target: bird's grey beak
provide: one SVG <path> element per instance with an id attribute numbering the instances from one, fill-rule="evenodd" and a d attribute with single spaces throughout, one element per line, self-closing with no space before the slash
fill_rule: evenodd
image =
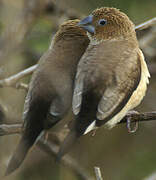
<path id="1" fill-rule="evenodd" d="M 89 16 L 85 18 L 78 23 L 78 26 L 82 27 L 84 29 L 90 33 L 94 34 L 95 30 L 94 26 L 92 25 L 93 19 L 93 15 L 89 15 Z"/>

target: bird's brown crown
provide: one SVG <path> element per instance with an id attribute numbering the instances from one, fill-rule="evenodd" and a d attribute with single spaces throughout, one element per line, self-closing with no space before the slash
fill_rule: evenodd
<path id="1" fill-rule="evenodd" d="M 76 39 L 79 38 L 84 38 L 89 41 L 85 30 L 80 27 L 77 26 L 77 24 L 81 21 L 77 19 L 74 20 L 69 20 L 65 22 L 60 26 L 58 31 L 55 35 L 54 41 L 57 42 L 62 39 L 67 40 L 68 40 L 72 39 L 72 41 L 74 37 Z"/>
<path id="2" fill-rule="evenodd" d="M 132 22 L 125 13 L 122 12 L 115 8 L 103 7 L 93 11 L 92 16 L 93 14 L 93 23 L 92 23 L 95 28 L 95 35 L 92 35 L 97 39 L 110 39 L 114 38 L 114 39 L 118 38 L 123 37 L 135 36 L 135 32 L 134 25 Z M 105 20 L 105 25 L 100 25 L 99 22 L 101 20 Z"/>

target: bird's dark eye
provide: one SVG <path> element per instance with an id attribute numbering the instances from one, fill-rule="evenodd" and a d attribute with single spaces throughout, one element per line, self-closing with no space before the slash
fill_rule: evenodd
<path id="1" fill-rule="evenodd" d="M 99 23 L 99 25 L 103 26 L 108 22 L 104 19 L 100 19 L 98 23 Z"/>

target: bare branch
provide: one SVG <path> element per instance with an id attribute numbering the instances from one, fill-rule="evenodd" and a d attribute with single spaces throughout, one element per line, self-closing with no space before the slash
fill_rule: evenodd
<path id="1" fill-rule="evenodd" d="M 144 35 L 139 41 L 140 46 L 144 51 L 144 53 L 150 57 L 154 57 L 156 55 L 156 51 L 155 51 L 154 47 L 151 46 L 154 41 L 156 41 L 156 26 L 154 27 L 152 27 L 149 32 Z"/>
<path id="2" fill-rule="evenodd" d="M 33 73 L 33 71 L 37 68 L 37 64 L 35 65 L 34 65 L 16 74 L 2 80 L 0 80 L 0 87 L 13 87 L 27 89 L 28 87 L 24 84 L 17 84 L 18 81 L 24 77 L 28 75 Z"/>
<path id="3" fill-rule="evenodd" d="M 24 0 L 24 6 L 22 12 L 16 21 L 18 23 L 16 23 L 11 26 L 10 25 L 9 31 L 5 31 L 2 36 L 1 43 L 4 45 L 0 47 L 0 66 L 4 63 L 7 58 L 6 57 L 7 55 L 12 53 L 16 49 L 20 48 L 24 41 L 23 41 L 38 17 L 38 15 L 41 11 L 41 7 L 38 0 Z M 28 85 L 19 82 L 21 79 L 28 75 L 29 75 L 34 72 L 38 65 L 37 64 L 35 65 L 30 67 L 16 74 L 4 79 L 0 80 L 0 87 L 15 87 L 13 88 L 28 90 Z M 88 179 L 89 180 L 93 179 L 93 178 L 89 176 L 83 168 L 77 164 L 74 159 L 67 155 L 62 160 L 62 161 L 64 165 L 69 167 L 79 176 L 84 180 Z M 156 120 L 156 112 L 146 112 L 148 113 L 143 113 L 127 115 L 120 123 L 124 123 L 127 122 L 127 118 L 130 117 L 132 122 L 141 121 L 143 121 Z M 18 134 L 22 133 L 22 124 L 3 124 L 1 125 L 0 126 L 0 136 L 7 135 Z M 53 156 L 56 156 L 59 146 L 51 142 L 46 142 L 46 144 L 42 137 L 38 142 L 37 145 L 42 149 L 49 154 Z M 60 8 L 59 12 L 60 14 L 60 18 L 59 16 L 56 21 L 55 16 L 54 17 L 54 23 L 60 24 L 65 18 L 65 14 L 67 19 L 68 18 L 82 17 L 74 11 L 74 12 L 65 10 Z M 139 25 L 134 28 L 137 30 L 142 30 L 156 24 L 156 18 L 154 18 L 150 20 Z M 102 180 L 101 171 L 100 173 L 100 168 L 96 167 L 95 168 L 96 177 L 98 180 Z"/>
<path id="4" fill-rule="evenodd" d="M 133 112 L 127 113 L 127 114 L 121 121 L 119 124 L 128 122 L 127 121 L 127 118 L 131 117 L 131 122 L 143 122 L 147 121 L 156 120 L 156 111 L 152 112 L 148 112 L 140 113 L 132 111 Z M 4 124 L 0 125 L 0 136 L 9 135 L 19 133 L 23 132 L 22 131 L 22 124 Z"/>
<path id="5" fill-rule="evenodd" d="M 136 121 L 140 122 L 147 121 L 156 120 L 156 111 L 152 112 L 148 112 L 140 113 L 137 112 L 137 113 L 133 111 L 132 113 L 127 113 L 127 115 L 121 120 L 119 124 L 122 123 L 126 123 L 127 122 L 127 118 L 131 117 L 129 118 L 131 118 L 131 122 L 138 122 Z"/>
<path id="6" fill-rule="evenodd" d="M 22 132 L 22 124 L 9 124 L 11 125 L 7 124 L 4 124 L 0 125 L 0 136 L 6 135 L 19 134 Z"/>
<path id="7" fill-rule="evenodd" d="M 142 30 L 154 25 L 156 25 L 156 17 L 153 18 L 145 22 L 140 24 L 135 27 L 135 30 Z"/>
<path id="8" fill-rule="evenodd" d="M 86 180 L 93 180 L 93 179 L 90 175 L 86 173 L 86 170 L 85 170 L 79 165 L 78 164 L 73 158 L 68 155 L 64 157 L 63 157 L 61 161 L 63 164 L 63 165 L 67 166 L 75 172 L 81 179 Z M 43 137 L 41 137 L 37 143 L 37 147 L 38 145 L 43 151 L 47 153 L 51 156 L 56 157 L 59 147 L 59 146 L 53 143 L 54 142 L 45 141 Z M 6 125 L 8 124 L 3 124 L 1 125 L 0 126 L 0 136 L 7 135 L 15 134 L 19 134 L 22 133 L 22 124 L 14 124 Z"/>
<path id="9" fill-rule="evenodd" d="M 155 172 L 151 174 L 147 177 L 142 180 L 155 180 L 156 178 L 156 172 Z"/>
<path id="10" fill-rule="evenodd" d="M 140 122 L 147 121 L 156 120 L 156 111 L 154 112 L 150 112 L 140 113 L 132 112 L 127 114 L 119 124 L 121 123 L 125 123 L 127 122 L 127 118 L 131 117 L 131 122 L 135 122 L 139 121 Z M 64 165 L 68 165 L 72 170 L 76 172 L 77 175 L 81 176 L 82 179 L 87 180 L 94 179 L 88 175 L 72 158 L 67 155 L 62 160 L 62 161 Z M 1 125 L 0 126 L 0 136 L 15 134 L 20 134 L 22 131 L 22 124 L 3 124 Z M 56 155 L 58 151 L 58 147 L 57 145 L 50 142 L 44 141 L 42 137 L 38 142 L 37 145 L 44 150 L 44 151 L 53 156 L 57 156 Z M 95 167 L 95 169 L 97 180 L 102 180 L 98 167 Z"/>
<path id="11" fill-rule="evenodd" d="M 94 167 L 95 172 L 96 176 L 96 180 L 103 180 L 101 173 L 101 171 L 99 167 Z"/>
<path id="12" fill-rule="evenodd" d="M 65 164 L 65 167 L 68 167 L 76 173 L 81 179 L 86 180 L 93 180 L 93 176 L 92 178 L 87 172 L 86 174 L 86 170 L 81 167 L 73 158 L 68 155 L 67 155 L 63 157 L 61 161 L 64 166 Z M 53 143 L 48 141 L 49 142 L 44 143 L 44 139 L 42 138 L 38 141 L 37 145 L 44 151 L 50 155 L 56 157 L 59 147 L 59 146 Z"/>
<path id="13" fill-rule="evenodd" d="M 27 93 L 28 89 L 28 85 L 23 83 L 16 83 L 16 89 L 22 89 L 26 91 Z"/>

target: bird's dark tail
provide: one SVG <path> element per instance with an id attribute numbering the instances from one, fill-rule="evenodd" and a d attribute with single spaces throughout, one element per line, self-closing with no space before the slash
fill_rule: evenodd
<path id="1" fill-rule="evenodd" d="M 24 138 L 23 137 L 20 141 L 20 143 L 19 143 L 17 148 L 16 149 L 10 161 L 5 174 L 6 176 L 10 174 L 18 168 L 21 164 L 25 158 L 27 153 L 30 148 L 31 147 L 29 141 L 28 143 L 28 139 Z"/>
<path id="2" fill-rule="evenodd" d="M 25 128 L 21 139 L 10 161 L 6 171 L 5 175 L 8 175 L 15 171 L 22 163 L 24 160 L 29 150 L 33 145 L 43 130 L 44 127 L 43 124 L 44 117 L 39 113 L 36 115 L 34 114 L 37 112 L 29 112 L 29 114 L 27 116 L 27 120 Z M 43 113 L 42 110 L 41 112 Z"/>
<path id="3" fill-rule="evenodd" d="M 50 102 L 45 102 L 45 101 L 41 99 L 42 100 L 37 100 L 33 102 L 31 102 L 31 105 L 28 112 L 26 114 L 24 119 L 25 121 L 24 127 L 24 131 L 21 139 L 10 161 L 6 171 L 5 175 L 8 175 L 15 171 L 22 163 L 24 160 L 29 150 L 33 145 L 36 141 L 39 136 L 44 129 L 44 125 L 46 120 L 46 116 L 50 105 Z"/>
<path id="4" fill-rule="evenodd" d="M 69 132 L 69 133 L 61 145 L 59 151 L 57 155 L 57 157 L 56 161 L 60 161 L 60 160 L 70 149 L 77 141 L 77 140 L 80 136 L 81 135 L 76 132 L 76 131 L 73 131 Z"/>
<path id="5" fill-rule="evenodd" d="M 9 163 L 6 171 L 5 176 L 9 175 L 13 172 L 21 165 L 25 158 L 29 150 L 35 142 L 37 138 L 41 132 L 41 131 L 42 130 L 38 131 L 38 133 L 35 132 L 33 137 L 31 137 L 31 138 L 24 134 L 23 135 L 13 155 Z"/>

